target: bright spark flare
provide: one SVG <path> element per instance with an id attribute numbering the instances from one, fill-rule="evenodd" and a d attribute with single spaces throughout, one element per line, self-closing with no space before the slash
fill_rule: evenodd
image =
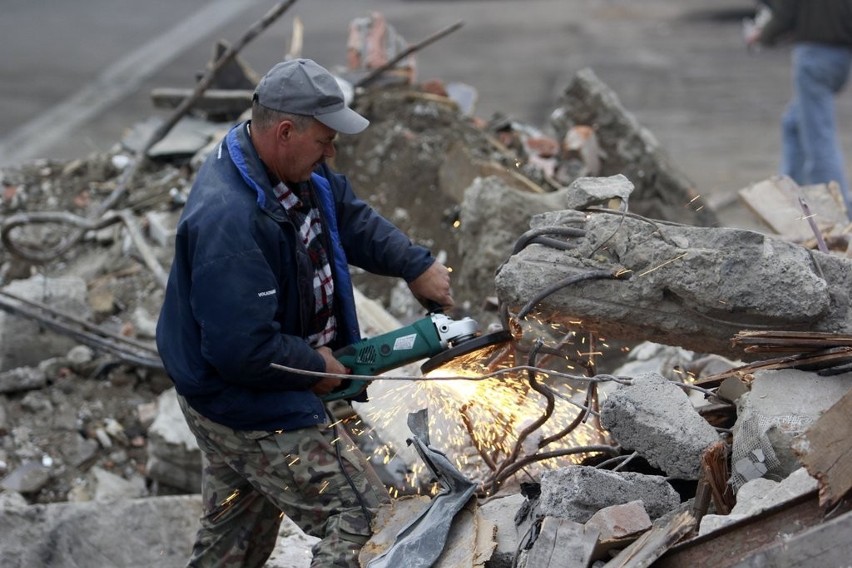
<path id="1" fill-rule="evenodd" d="M 428 408 L 430 420 L 430 445 L 445 453 L 462 473 L 475 481 L 485 480 L 492 471 L 486 463 L 499 464 L 510 455 L 518 442 L 519 434 L 545 412 L 546 398 L 531 387 L 526 372 L 501 375 L 492 379 L 469 381 L 458 380 L 440 381 L 441 377 L 480 376 L 498 369 L 519 366 L 513 355 L 506 356 L 505 345 L 478 351 L 452 361 L 417 381 L 386 384 L 383 395 L 371 395 L 370 421 L 376 425 L 404 424 L 408 413 L 424 407 Z M 521 457 L 533 454 L 540 449 L 539 442 L 558 433 L 574 421 L 581 409 L 558 399 L 553 414 L 543 425 L 523 442 Z M 589 334 L 583 331 L 559 329 L 558 325 L 540 322 L 528 317 L 524 325 L 559 331 L 563 337 L 561 347 L 572 353 L 576 351 L 581 359 L 599 356 L 603 353 L 596 349 L 576 350 L 578 343 L 588 345 Z M 546 445 L 546 451 L 600 443 L 602 435 L 591 420 L 589 424 L 582 424 L 567 436 Z M 563 396 L 580 404 L 584 402 L 586 383 L 574 384 L 569 381 L 540 376 L 536 379 Z M 433 494 L 441 488 L 436 484 L 426 486 L 426 466 L 419 459 L 405 477 L 404 491 Z M 535 463 L 524 470 L 531 475 L 543 469 L 579 462 L 584 456 L 579 455 Z M 375 460 L 387 464 L 394 456 L 393 450 L 385 445 L 374 451 Z M 557 357 L 553 364 L 573 369 L 571 363 Z"/>

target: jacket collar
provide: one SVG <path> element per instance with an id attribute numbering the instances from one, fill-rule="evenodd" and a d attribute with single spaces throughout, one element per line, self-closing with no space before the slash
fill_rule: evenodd
<path id="1" fill-rule="evenodd" d="M 248 129 L 250 121 L 245 121 L 233 127 L 226 136 L 225 142 L 227 153 L 246 185 L 255 191 L 257 205 L 269 215 L 278 221 L 286 220 L 285 212 L 275 198 L 267 170 L 260 158 L 250 138 Z"/>

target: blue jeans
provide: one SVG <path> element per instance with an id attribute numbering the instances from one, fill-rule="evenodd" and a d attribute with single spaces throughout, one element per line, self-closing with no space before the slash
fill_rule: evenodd
<path id="1" fill-rule="evenodd" d="M 787 175 L 801 185 L 818 184 L 836 180 L 840 186 L 848 213 L 852 217 L 852 197 L 844 169 L 844 162 L 837 132 L 834 98 L 844 87 L 849 77 L 852 64 L 852 48 L 814 43 L 800 43 L 793 47 L 792 57 L 794 94 L 782 118 L 782 174 Z"/>

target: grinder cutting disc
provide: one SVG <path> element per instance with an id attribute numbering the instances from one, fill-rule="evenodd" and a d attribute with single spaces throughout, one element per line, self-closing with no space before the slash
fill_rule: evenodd
<path id="1" fill-rule="evenodd" d="M 506 330 L 501 330 L 478 336 L 462 342 L 455 346 L 451 347 L 429 359 L 421 365 L 421 371 L 424 375 L 460 357 L 469 355 L 473 353 L 482 350 L 482 357 L 488 356 L 488 348 L 503 344 L 511 340 L 512 336 L 510 332 Z"/>

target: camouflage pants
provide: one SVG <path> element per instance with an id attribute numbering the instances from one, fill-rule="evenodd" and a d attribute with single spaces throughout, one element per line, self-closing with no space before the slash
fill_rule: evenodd
<path id="1" fill-rule="evenodd" d="M 386 490 L 369 464 L 342 429 L 322 425 L 291 431 L 237 431 L 211 421 L 190 408 L 182 396 L 178 398 L 189 427 L 197 439 L 204 461 L 202 480 L 203 513 L 189 567 L 261 567 L 273 552 L 283 512 L 307 533 L 321 539 L 313 548 L 312 568 L 343 567 L 359 567 L 358 554 L 371 535 L 371 529 L 363 511 L 362 504 L 372 513 L 388 499 Z M 358 490 L 360 497 L 353 491 L 350 480 Z"/>

